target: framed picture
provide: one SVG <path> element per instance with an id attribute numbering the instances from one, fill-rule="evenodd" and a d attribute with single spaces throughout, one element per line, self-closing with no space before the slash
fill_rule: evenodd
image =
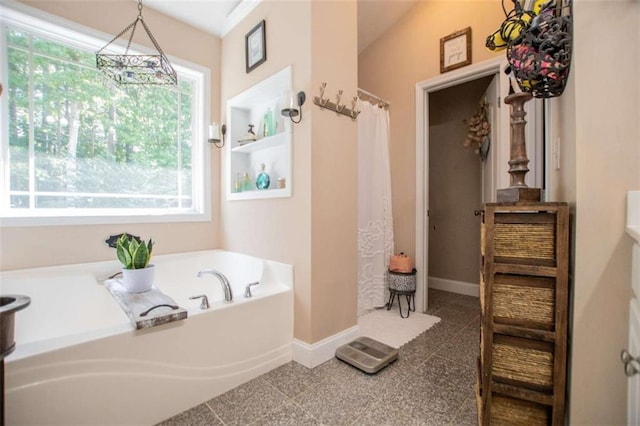
<path id="1" fill-rule="evenodd" d="M 245 44 L 246 70 L 247 74 L 266 61 L 266 43 L 265 20 L 262 20 L 259 24 L 254 27 L 250 32 L 245 35 Z"/>
<path id="2" fill-rule="evenodd" d="M 466 28 L 440 39 L 440 72 L 443 73 L 468 65 L 472 63 L 471 32 L 471 27 Z"/>

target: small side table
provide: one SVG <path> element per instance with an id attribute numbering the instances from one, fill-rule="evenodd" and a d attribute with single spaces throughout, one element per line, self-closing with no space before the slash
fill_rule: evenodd
<path id="1" fill-rule="evenodd" d="M 415 312 L 416 273 L 416 268 L 411 271 L 406 273 L 402 272 L 388 271 L 390 297 L 386 306 L 388 311 L 390 310 L 397 295 L 400 314 L 401 318 L 408 318 L 411 311 Z M 400 296 L 405 296 L 407 301 L 408 306 L 406 316 L 403 314 Z"/>

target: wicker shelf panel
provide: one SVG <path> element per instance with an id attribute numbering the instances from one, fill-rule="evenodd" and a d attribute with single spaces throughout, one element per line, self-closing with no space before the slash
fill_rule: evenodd
<path id="1" fill-rule="evenodd" d="M 555 320 L 555 289 L 546 287 L 538 287 L 501 283 L 497 276 L 496 276 L 493 288 L 493 313 L 494 317 L 498 317 L 524 321 L 531 321 L 549 325 L 553 325 Z M 533 281 L 537 277 L 526 277 Z"/>
<path id="2" fill-rule="evenodd" d="M 500 257 L 522 259 L 532 259 L 555 260 L 556 255 L 555 236 L 555 224 L 551 223 L 531 223 L 523 224 L 501 223 L 496 223 L 494 233 L 494 253 L 495 257 Z"/>
<path id="3" fill-rule="evenodd" d="M 553 356 L 551 352 L 544 351 L 531 348 L 520 347 L 493 342 L 493 354 L 492 373 L 495 377 L 499 377 L 520 382 L 546 387 L 552 387 L 553 383 Z"/>
<path id="4" fill-rule="evenodd" d="M 569 209 L 567 203 L 490 203 L 484 205 L 483 224 L 481 230 L 482 275 L 480 280 L 482 311 L 482 321 L 480 351 L 480 370 L 477 394 L 479 407 L 478 418 L 481 425 L 548 425 L 561 426 L 565 423 L 566 353 L 568 301 Z"/>
<path id="5" fill-rule="evenodd" d="M 495 395 L 493 395 L 490 412 L 491 416 L 490 425 L 530 426 L 539 425 L 547 426 L 550 422 L 550 411 L 548 407 L 526 401 Z"/>

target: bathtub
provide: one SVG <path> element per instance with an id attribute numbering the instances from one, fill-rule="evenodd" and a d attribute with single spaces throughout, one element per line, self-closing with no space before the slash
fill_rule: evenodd
<path id="1" fill-rule="evenodd" d="M 291 360 L 293 336 L 293 266 L 224 251 L 216 250 L 154 256 L 152 262 L 156 268 L 155 285 L 189 312 L 187 319 L 137 331 L 101 282 L 121 267 L 114 261 L 0 272 L 0 294 L 22 294 L 31 297 L 31 305 L 16 314 L 16 350 L 5 359 L 6 419 L 9 425 L 26 424 L 154 424 L 227 391 Z M 221 284 L 211 275 L 196 277 L 198 270 L 216 268 L 228 277 L 233 289 L 233 302 L 225 303 Z M 210 310 L 200 310 L 200 301 L 188 297 L 201 294 L 208 295 Z M 243 298 L 245 284 L 261 281 L 251 289 L 253 297 Z"/>

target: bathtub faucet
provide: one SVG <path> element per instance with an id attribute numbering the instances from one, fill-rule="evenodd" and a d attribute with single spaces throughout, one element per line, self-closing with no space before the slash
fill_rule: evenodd
<path id="1" fill-rule="evenodd" d="M 246 298 L 250 298 L 252 297 L 251 288 L 253 286 L 260 284 L 259 280 L 255 282 L 249 283 L 245 288 L 244 297 Z"/>
<path id="2" fill-rule="evenodd" d="M 231 287 L 229 281 L 225 275 L 218 271 L 213 269 L 203 270 L 198 272 L 196 276 L 201 277 L 206 274 L 211 274 L 218 278 L 223 288 L 224 294 L 224 298 L 225 302 L 232 302 L 233 296 Z"/>

